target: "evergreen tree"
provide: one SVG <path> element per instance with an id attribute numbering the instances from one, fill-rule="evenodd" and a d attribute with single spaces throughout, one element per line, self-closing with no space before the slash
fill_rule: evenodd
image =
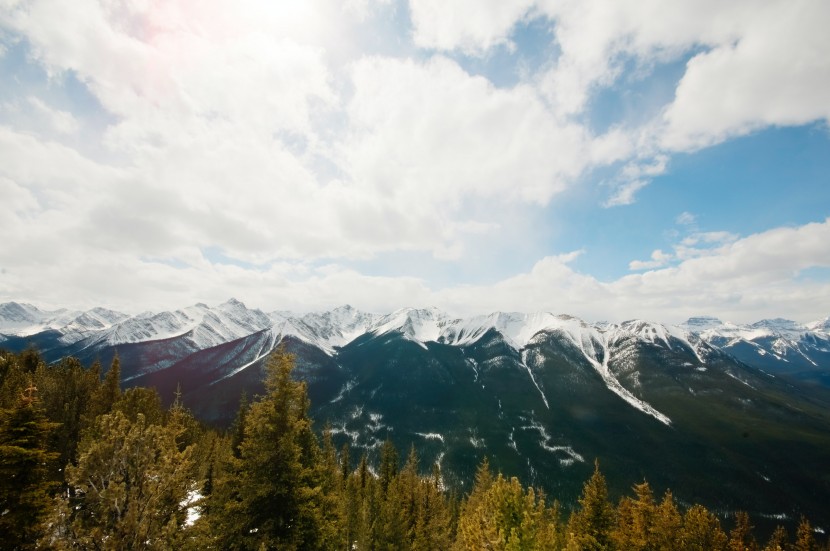
<path id="1" fill-rule="evenodd" d="M 231 428 L 231 443 L 233 455 L 238 458 L 241 457 L 241 445 L 245 437 L 246 421 L 249 409 L 249 404 L 246 392 L 243 391 L 241 397 L 236 417 Z"/>
<path id="2" fill-rule="evenodd" d="M 281 348 L 270 357 L 266 382 L 267 395 L 252 405 L 246 418 L 245 437 L 240 447 L 241 457 L 238 483 L 241 509 L 244 513 L 243 535 L 245 548 L 318 549 L 323 538 L 321 513 L 322 499 L 319 446 L 311 429 L 305 383 L 292 381 L 291 374 L 294 364 L 294 358 Z"/>
<path id="3" fill-rule="evenodd" d="M 46 450 L 47 441 L 56 424 L 49 422 L 37 400 L 37 389 L 30 385 L 19 398 L 15 408 L 0 410 L 0 531 L 3 549 L 33 549 L 42 529 L 42 524 L 50 505 L 49 493 L 51 485 L 48 479 L 47 464 L 58 456 Z"/>
<path id="4" fill-rule="evenodd" d="M 31 385 L 32 379 L 31 373 L 27 373 L 23 368 L 19 359 L 16 355 L 9 353 L 0 354 L 0 364 L 3 368 L 3 375 L 2 384 L 0 384 L 0 408 L 12 409 L 18 406 L 21 393 Z"/>
<path id="5" fill-rule="evenodd" d="M 486 456 L 477 468 L 471 492 L 461 506 L 458 523 L 455 548 L 459 550 L 474 548 L 481 540 L 496 540 L 496 535 L 480 520 L 480 512 L 485 506 L 486 497 L 493 484 L 493 477 L 489 464 L 489 460 Z"/>
<path id="6" fill-rule="evenodd" d="M 123 413 L 131 422 L 135 422 L 140 414 L 144 418 L 144 422 L 149 425 L 160 425 L 164 423 L 165 413 L 161 404 L 161 399 L 156 390 L 152 388 L 138 387 L 127 389 L 109 408 L 109 412 L 116 411 Z"/>
<path id="7" fill-rule="evenodd" d="M 96 373 L 84 368 L 76 358 L 69 357 L 62 360 L 56 365 L 41 365 L 35 370 L 34 379 L 45 415 L 58 425 L 51 433 L 48 447 L 59 455 L 50 465 L 50 477 L 57 483 L 64 484 L 64 468 L 68 463 L 77 463 L 77 449 L 83 431 L 90 426 L 93 421 L 91 417 L 92 399 L 100 383 Z"/>
<path id="8" fill-rule="evenodd" d="M 653 547 L 652 543 L 656 512 L 656 508 L 652 492 L 647 482 L 633 485 L 636 499 L 626 497 L 622 498 L 617 509 L 617 519 L 616 526 L 612 533 L 612 538 L 617 549 L 624 549 L 633 551 L 650 549 Z"/>
<path id="9" fill-rule="evenodd" d="M 791 547 L 792 551 L 816 551 L 818 546 L 815 540 L 811 524 L 805 517 L 801 517 L 797 530 L 795 543 Z"/>
<path id="10" fill-rule="evenodd" d="M 752 534 L 753 527 L 750 523 L 749 515 L 746 512 L 740 511 L 735 514 L 735 526 L 730 532 L 727 548 L 731 551 L 758 551 L 758 546 Z"/>
<path id="11" fill-rule="evenodd" d="M 387 439 L 384 443 L 381 449 L 381 456 L 379 472 L 379 480 L 381 491 L 385 493 L 390 483 L 398 473 L 399 463 L 399 458 L 397 450 L 391 440 Z"/>
<path id="12" fill-rule="evenodd" d="M 176 546 L 185 517 L 185 502 L 190 488 L 192 447 L 180 452 L 176 440 L 180 427 L 149 424 L 141 412 L 132 421 L 122 412 L 117 410 L 99 417 L 90 431 L 85 435 L 80 447 L 78 465 L 66 468 L 69 485 L 78 489 L 76 498 L 63 497 L 53 519 L 55 530 L 50 534 L 51 542 L 56 548 L 105 549 L 170 549 Z"/>
<path id="13" fill-rule="evenodd" d="M 36 371 L 38 367 L 44 364 L 43 360 L 38 350 L 31 345 L 19 354 L 19 362 L 23 372 L 28 374 L 32 374 Z"/>
<path id="14" fill-rule="evenodd" d="M 347 533 L 343 528 L 347 525 L 346 510 L 343 504 L 345 499 L 345 488 L 340 464 L 331 436 L 331 430 L 328 426 L 324 429 L 321 459 L 319 464 L 322 494 L 320 507 L 321 511 L 321 535 L 320 548 L 325 549 L 343 549 L 347 547 Z"/>
<path id="15" fill-rule="evenodd" d="M 490 549 L 507 551 L 560 549 L 564 543 L 559 525 L 558 505 L 549 510 L 545 505 L 544 496 L 531 489 L 525 490 L 516 478 L 506 479 L 500 474 L 494 480 L 485 461 L 479 468 L 476 475 L 476 482 L 468 499 L 462 506 L 458 527 L 455 549 L 468 550 Z"/>
<path id="16" fill-rule="evenodd" d="M 443 491 L 440 467 L 436 462 L 431 477 L 420 480 L 417 508 L 417 514 L 412 541 L 412 549 L 418 551 L 425 551 L 433 549 L 449 549 L 453 538 L 453 521 L 449 503 Z"/>
<path id="17" fill-rule="evenodd" d="M 578 549 L 589 551 L 612 549 L 611 533 L 614 525 L 614 508 L 608 501 L 607 485 L 604 477 L 599 470 L 598 462 L 595 462 L 595 469 L 593 475 L 584 485 L 582 496 L 578 499 L 580 508 L 571 515 L 568 524 L 568 530 L 569 544 L 575 544 Z"/>
<path id="18" fill-rule="evenodd" d="M 655 514 L 650 541 L 651 548 L 655 551 L 674 551 L 680 548 L 680 533 L 682 525 L 682 518 L 676 507 L 671 491 L 667 491 L 664 495 L 663 499 L 656 509 Z"/>
<path id="19" fill-rule="evenodd" d="M 787 533 L 783 526 L 778 525 L 773 532 L 763 551 L 785 551 L 788 537 L 787 538 Z"/>
<path id="20" fill-rule="evenodd" d="M 110 368 L 106 373 L 102 384 L 99 388 L 94 399 L 94 404 L 92 410 L 92 416 L 96 417 L 110 412 L 115 404 L 121 396 L 120 381 L 121 377 L 120 360 L 117 352 L 113 358 Z"/>
<path id="21" fill-rule="evenodd" d="M 688 509 L 684 517 L 683 526 L 680 533 L 681 549 L 685 551 L 722 551 L 726 549 L 727 543 L 727 537 L 721 528 L 719 520 L 703 506 L 695 505 Z"/>

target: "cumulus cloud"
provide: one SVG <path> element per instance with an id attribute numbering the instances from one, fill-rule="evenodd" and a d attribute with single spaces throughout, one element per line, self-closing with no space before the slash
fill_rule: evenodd
<path id="1" fill-rule="evenodd" d="M 51 107 L 38 97 L 30 97 L 28 101 L 31 106 L 37 111 L 40 116 L 44 118 L 48 126 L 54 131 L 60 134 L 71 134 L 77 132 L 79 124 L 76 118 L 69 112 Z"/>
<path id="2" fill-rule="evenodd" d="M 675 99 L 665 112 L 666 129 L 661 138 L 662 146 L 674 150 L 689 150 L 720 142 L 729 137 L 744 134 L 765 126 L 776 125 L 798 125 L 817 120 L 830 121 L 830 106 L 826 99 L 830 81 L 830 60 L 826 54 L 830 47 L 830 38 L 823 23 L 830 18 L 830 4 L 818 0 L 760 4 L 743 19 L 739 33 L 733 41 L 718 43 L 711 49 L 692 58 L 677 88 Z"/>
<path id="3" fill-rule="evenodd" d="M 356 64 L 353 74 L 355 94 L 348 107 L 352 132 L 344 146 L 343 155 L 354 180 L 381 190 L 381 194 L 399 197 L 411 206 L 417 195 L 428 200 L 428 208 L 435 208 L 437 203 L 456 205 L 464 196 L 473 195 L 544 204 L 555 194 L 565 189 L 571 179 L 585 168 L 591 136 L 580 125 L 559 123 L 551 117 L 532 88 L 522 85 L 506 90 L 495 88 L 486 78 L 469 75 L 454 62 L 444 57 L 434 57 L 425 63 L 371 57 Z"/>
<path id="4" fill-rule="evenodd" d="M 819 24 L 828 19 L 827 4 L 818 0 L 754 2 L 620 0 L 484 2 L 409 1 L 412 37 L 400 37 L 405 57 L 360 50 L 352 36 L 387 0 L 280 2 L 163 2 L 29 0 L 7 2 L 0 14 L 0 24 L 55 88 L 67 74 L 101 107 L 99 129 L 87 128 L 84 107 L 66 108 L 46 95 L 24 90 L 9 105 L 32 112 L 33 126 L 0 119 L 0 226 L 5 231 L 0 253 L 0 293 L 12 298 L 107 295 L 120 304 L 168 305 L 184 297 L 220 301 L 233 293 L 252 303 L 302 309 L 331 306 L 344 296 L 364 307 L 383 311 L 389 303 L 433 303 L 460 310 L 549 309 L 604 317 L 631 308 L 672 308 L 671 298 L 699 296 L 694 277 L 714 280 L 710 298 L 758 312 L 774 291 L 799 303 L 802 291 L 790 283 L 797 266 L 824 265 L 819 250 L 779 247 L 775 236 L 810 243 L 827 223 L 739 238 L 730 234 L 691 234 L 668 251 L 629 264 L 636 273 L 614 282 L 601 282 L 575 269 L 576 255 L 546 256 L 528 271 L 489 285 L 437 287 L 416 278 L 374 277 L 343 267 L 350 260 L 417 251 L 451 263 L 470 258 L 470 240 L 500 239 L 522 207 L 537 214 L 599 167 L 613 167 L 605 206 L 632 204 L 651 179 L 669 170 L 670 154 L 702 147 L 769 125 L 788 125 L 828 119 L 828 37 Z M 651 106 L 647 122 L 616 121 L 600 133 L 585 121 L 595 92 L 613 87 L 632 65 L 643 76 L 662 63 L 689 60 L 669 103 Z M 532 21 L 548 24 L 557 54 L 509 85 L 496 85 L 463 62 L 469 56 L 485 60 L 497 49 L 511 50 L 517 24 Z M 94 156 L 69 139 L 81 131 L 96 144 Z M 759 279 L 737 283 L 742 268 L 755 270 Z M 695 217 L 685 212 L 677 221 L 692 228 Z M 598 305 L 612 305 L 610 314 L 598 314 Z M 542 240 L 528 229 L 521 238 Z"/>
<path id="5" fill-rule="evenodd" d="M 671 254 L 668 254 L 659 249 L 653 251 L 649 261 L 640 261 L 634 260 L 629 263 L 629 269 L 633 271 L 637 271 L 658 268 L 664 266 L 675 257 Z"/>
<path id="6" fill-rule="evenodd" d="M 484 55 L 498 45 L 508 43 L 518 23 L 531 17 L 548 23 L 560 51 L 534 79 L 557 117 L 578 117 L 586 112 L 597 92 L 618 82 L 622 74 L 631 78 L 631 66 L 638 67 L 643 76 L 662 63 L 690 58 L 673 97 L 664 105 L 643 106 L 653 111 L 652 118 L 629 131 L 638 143 L 638 157 L 698 149 L 772 125 L 798 125 L 816 121 L 830 122 L 830 108 L 826 99 L 830 89 L 830 37 L 822 24 L 830 18 L 830 5 L 821 0 L 773 1 L 759 3 L 747 0 L 728 2 L 688 0 L 668 3 L 657 0 L 587 0 L 567 2 L 540 0 L 512 3 L 487 3 L 472 9 L 464 3 L 442 5 L 439 18 L 435 1 L 411 0 L 416 39 L 431 47 L 447 50 L 459 49 Z M 606 202 L 609 206 L 633 203 L 635 191 L 647 185 L 649 178 L 622 181 Z M 475 22 L 470 24 L 470 13 L 475 13 Z"/>
<path id="7" fill-rule="evenodd" d="M 738 322 L 756 321 L 775 312 L 806 321 L 813 317 L 826 316 L 827 302 L 816 298 L 825 296 L 830 285 L 822 282 L 805 283 L 796 279 L 801 271 L 815 267 L 830 268 L 830 250 L 825 246 L 830 234 L 830 219 L 794 228 L 779 228 L 741 238 L 720 247 L 701 257 L 687 259 L 674 266 L 662 267 L 666 254 L 659 250 L 653 254 L 654 266 L 642 266 L 649 271 L 605 282 L 571 268 L 572 257 L 551 257 L 540 260 L 529 273 L 515 276 L 491 286 L 453 289 L 444 296 L 463 297 L 462 303 L 475 304 L 480 311 L 509 308 L 514 303 L 527 310 L 548 310 L 559 313 L 571 313 L 589 319 L 622 319 L 637 317 L 678 323 L 690 316 L 706 311 L 716 311 L 728 319 Z"/>
<path id="8" fill-rule="evenodd" d="M 416 44 L 422 47 L 449 50 L 459 49 L 472 54 L 483 54 L 489 49 L 500 44 L 509 44 L 509 32 L 517 22 L 527 16 L 534 4 L 534 0 L 521 0 L 513 2 L 507 2 L 495 0 L 463 0 L 449 4 L 440 0 L 410 0 L 409 5 L 412 17 L 414 40 Z"/>

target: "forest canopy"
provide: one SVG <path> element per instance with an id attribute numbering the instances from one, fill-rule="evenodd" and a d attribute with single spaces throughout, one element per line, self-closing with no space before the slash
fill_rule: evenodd
<path id="1" fill-rule="evenodd" d="M 515 478 L 494 472 L 483 457 L 469 493 L 448 486 L 438 465 L 421 465 L 414 445 L 403 458 L 390 441 L 383 443 L 377 464 L 345 447 L 335 450 L 329 431 L 314 432 L 305 383 L 293 378 L 294 357 L 279 348 L 268 361 L 264 395 L 242 402 L 232 428 L 223 431 L 198 423 L 178 395 L 167 409 L 154 389 L 137 387 L 122 392 L 118 356 L 104 373 L 99 362 L 88 368 L 72 357 L 48 366 L 34 349 L 17 354 L 0 351 L 0 524 L 1 549 L 200 549 L 511 550 L 830 550 L 829 542 L 819 542 L 809 521 L 802 518 L 793 535 L 780 527 L 759 542 L 747 513 L 738 512 L 724 520 L 701 505 L 681 506 L 670 491 L 656 497 L 647 482 L 634 483 L 629 494 L 612 503 L 598 462 L 577 503 L 564 504 Z"/>

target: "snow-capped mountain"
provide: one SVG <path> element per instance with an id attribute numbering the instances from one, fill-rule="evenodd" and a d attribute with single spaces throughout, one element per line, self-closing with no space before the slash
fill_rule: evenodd
<path id="1" fill-rule="evenodd" d="M 753 324 L 739 325 L 721 321 L 716 318 L 690 318 L 681 328 L 746 363 L 767 369 L 777 374 L 800 376 L 809 375 L 816 370 L 827 371 L 830 367 L 830 328 L 827 319 L 807 324 L 802 324 L 789 320 L 779 318 L 762 320 Z"/>
<path id="2" fill-rule="evenodd" d="M 61 309 L 53 311 L 45 311 L 29 304 L 11 302 L 0 304 L 0 335 L 28 336 L 47 331 L 57 331 L 64 335 L 66 344 L 74 342 L 93 332 L 104 330 L 128 318 L 125 314 L 99 307 L 83 312 Z"/>
<path id="3" fill-rule="evenodd" d="M 213 307 L 200 303 L 183 309 L 130 316 L 102 308 L 79 312 L 65 310 L 43 311 L 32 305 L 11 302 L 0 305 L 0 342 L 33 342 L 58 356 L 65 352 L 88 357 L 104 349 L 170 341 L 169 349 L 177 352 L 161 354 L 157 359 L 136 367 L 134 375 L 169 366 L 190 354 L 268 330 L 277 343 L 284 338 L 298 339 L 334 357 L 339 349 L 364 336 L 398 335 L 425 348 L 431 342 L 461 347 L 471 345 L 491 331 L 498 333 L 511 348 L 520 352 L 538 334 L 562 334 L 603 374 L 615 342 L 631 337 L 645 343 L 669 347 L 680 346 L 692 351 L 701 363 L 706 349 L 718 349 L 746 363 L 759 366 L 778 374 L 802 375 L 818 370 L 824 373 L 830 370 L 830 318 L 804 325 L 785 319 L 762 320 L 751 325 L 736 325 L 711 317 L 695 317 L 678 326 L 635 320 L 617 324 L 600 323 L 592 324 L 571 316 L 543 312 L 527 314 L 498 312 L 466 318 L 455 318 L 435 308 L 404 308 L 385 315 L 362 312 L 348 305 L 330 311 L 301 314 L 279 311 L 267 314 L 232 299 Z"/>
<path id="4" fill-rule="evenodd" d="M 500 312 L 460 319 L 434 308 L 404 308 L 388 314 L 365 313 L 347 305 L 330 311 L 299 314 L 282 311 L 264 313 L 233 299 L 215 306 L 198 304 L 178 310 L 129 316 L 103 309 L 44 312 L 29 304 L 0 304 L 0 348 L 18 351 L 34 344 L 47 362 L 72 354 L 88 365 L 97 359 L 106 367 L 117 351 L 125 386 L 153 386 L 166 401 L 181 387 L 184 402 L 202 419 L 223 423 L 232 421 L 243 390 L 251 397 L 263 391 L 263 369 L 271 352 L 282 343 L 296 356 L 296 374 L 307 382 L 314 419 L 330 425 L 335 444 L 372 455 L 388 437 L 402 450 L 415 443 L 424 465 L 436 461 L 446 476 L 468 481 L 485 453 L 499 470 L 522 477 L 558 496 L 574 500 L 597 457 L 612 485 L 640 478 L 727 511 L 748 502 L 758 515 L 797 513 L 783 508 L 813 494 L 814 517 L 830 512 L 825 500 L 830 484 L 814 477 L 830 460 L 830 337 L 827 319 L 805 325 L 778 319 L 740 326 L 709 317 L 692 318 L 677 327 L 640 319 L 616 323 L 591 323 L 565 314 Z M 796 445 L 800 461 L 790 460 Z"/>
<path id="5" fill-rule="evenodd" d="M 187 335 L 197 349 L 202 349 L 229 341 L 271 326 L 271 319 L 258 309 L 250 310 L 242 303 L 234 299 L 230 300 L 213 308 L 201 303 L 187 308 L 170 312 L 153 313 L 147 312 L 124 320 L 109 327 L 99 335 L 98 341 L 104 341 L 110 346 L 166 339 Z"/>

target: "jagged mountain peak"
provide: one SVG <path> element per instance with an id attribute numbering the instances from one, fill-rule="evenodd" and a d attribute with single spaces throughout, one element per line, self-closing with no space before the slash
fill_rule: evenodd
<path id="1" fill-rule="evenodd" d="M 420 343 L 438 341 L 441 336 L 442 330 L 447 324 L 450 319 L 449 315 L 436 308 L 402 308 L 390 314 L 381 317 L 369 331 L 377 335 L 381 335 L 393 332 L 399 332 L 406 338 Z"/>
<path id="2" fill-rule="evenodd" d="M 232 308 L 247 309 L 246 305 L 241 301 L 235 298 L 231 297 L 223 303 L 218 306 L 220 308 Z"/>
<path id="3" fill-rule="evenodd" d="M 810 331 L 826 333 L 830 333 L 830 317 L 825 317 L 823 319 L 808 323 L 805 327 Z"/>
<path id="4" fill-rule="evenodd" d="M 6 303 L 0 304 L 0 316 L 12 318 L 11 316 L 20 317 L 32 318 L 42 313 L 39 309 L 31 304 L 11 301 Z"/>
<path id="5" fill-rule="evenodd" d="M 806 328 L 802 325 L 792 320 L 781 318 L 774 318 L 772 319 L 764 319 L 750 325 L 750 327 L 758 329 L 765 329 L 776 332 L 797 332 L 804 331 Z"/>

